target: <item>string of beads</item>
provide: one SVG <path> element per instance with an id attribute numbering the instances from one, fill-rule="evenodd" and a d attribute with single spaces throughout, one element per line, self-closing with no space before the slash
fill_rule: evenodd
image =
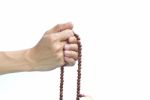
<path id="1" fill-rule="evenodd" d="M 74 35 L 77 39 L 78 49 L 78 62 L 77 77 L 77 85 L 76 96 L 76 100 L 80 100 L 81 97 L 85 97 L 84 96 L 83 94 L 80 94 L 81 82 L 81 66 L 82 60 L 81 62 L 82 52 L 81 54 L 82 49 L 82 45 L 81 44 L 79 35 L 78 35 L 74 33 Z M 62 67 L 61 65 L 60 74 L 60 91 L 59 100 L 63 100 L 63 93 L 64 79 L 64 67 L 66 65 L 63 65 Z"/>

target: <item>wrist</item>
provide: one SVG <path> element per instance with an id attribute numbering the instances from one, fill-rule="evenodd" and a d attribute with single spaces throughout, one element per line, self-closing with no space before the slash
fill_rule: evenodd
<path id="1" fill-rule="evenodd" d="M 12 51 L 4 52 L 0 52 L 0 73 L 5 73 L 3 74 L 8 73 L 20 72 L 31 71 L 32 69 L 33 64 L 26 58 L 28 58 L 27 53 L 29 50 L 22 50 L 20 51 Z"/>
<path id="2" fill-rule="evenodd" d="M 27 49 L 25 54 L 25 58 L 29 67 L 28 70 L 29 71 L 34 71 L 34 69 L 37 65 L 36 61 L 34 59 L 34 48 L 29 48 L 31 49 Z"/>

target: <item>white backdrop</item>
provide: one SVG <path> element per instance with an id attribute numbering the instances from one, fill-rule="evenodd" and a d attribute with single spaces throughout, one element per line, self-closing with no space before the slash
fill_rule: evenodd
<path id="1" fill-rule="evenodd" d="M 0 0 L 0 51 L 6 51 L 19 50 L 29 48 L 35 45 L 39 40 L 42 36 L 44 32 L 58 23 L 62 23 L 70 21 L 74 22 L 74 29 L 80 36 L 82 40 L 83 48 L 83 61 L 82 92 L 86 94 L 90 94 L 95 100 L 150 100 L 150 56 L 150 6 L 149 0 Z M 58 100 L 59 86 L 59 69 L 56 70 L 45 72 L 18 73 L 3 75 L 0 76 L 0 100 Z M 66 68 L 65 79 L 65 100 L 75 100 L 76 78 L 76 67 L 72 67 L 70 68 Z"/>

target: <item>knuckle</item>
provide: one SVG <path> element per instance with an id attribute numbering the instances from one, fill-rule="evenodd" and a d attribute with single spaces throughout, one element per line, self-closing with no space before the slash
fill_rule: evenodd
<path id="1" fill-rule="evenodd" d="M 74 40 L 77 41 L 77 39 L 74 35 Z"/>
<path id="2" fill-rule="evenodd" d="M 72 34 L 73 37 L 73 30 L 69 30 L 69 33 Z"/>
<path id="3" fill-rule="evenodd" d="M 73 33 L 73 30 L 68 29 L 68 32 Z"/>
<path id="4" fill-rule="evenodd" d="M 57 36 L 56 38 L 55 34 L 50 34 L 48 37 L 48 38 L 50 42 L 54 42 L 57 41 Z"/>
<path id="5" fill-rule="evenodd" d="M 73 51 L 71 51 L 71 54 L 76 56 L 77 54 L 77 52 Z"/>
<path id="6" fill-rule="evenodd" d="M 77 49 L 78 47 L 78 45 L 76 44 L 72 44 L 72 47 Z"/>
<path id="7" fill-rule="evenodd" d="M 66 49 L 76 51 L 78 51 L 78 45 L 76 44 L 68 44 L 66 47 Z"/>
<path id="8" fill-rule="evenodd" d="M 61 31 L 61 24 L 57 24 L 56 26 L 56 30 L 59 31 Z"/>
<path id="9" fill-rule="evenodd" d="M 75 52 L 73 57 L 76 61 L 78 58 L 78 54 L 79 53 Z"/>
<path id="10" fill-rule="evenodd" d="M 79 47 L 77 46 L 79 45 L 75 45 L 74 49 L 76 53 L 77 52 L 78 52 Z"/>
<path id="11" fill-rule="evenodd" d="M 77 61 L 78 57 L 78 51 L 75 55 L 75 58 Z"/>
<path id="12" fill-rule="evenodd" d="M 54 52 L 56 53 L 60 52 L 63 48 L 61 45 L 57 44 L 53 45 Z"/>
<path id="13" fill-rule="evenodd" d="M 73 30 L 68 29 L 67 31 L 66 29 L 66 33 L 71 34 L 69 35 L 73 36 Z"/>
<path id="14" fill-rule="evenodd" d="M 77 39 L 74 35 L 72 38 L 72 41 L 77 41 Z"/>

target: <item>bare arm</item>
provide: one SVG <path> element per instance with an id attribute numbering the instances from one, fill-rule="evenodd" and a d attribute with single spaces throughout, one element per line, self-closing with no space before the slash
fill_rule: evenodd
<path id="1" fill-rule="evenodd" d="M 0 52 L 0 74 L 12 73 L 14 72 L 33 71 L 48 71 L 59 67 L 65 64 L 70 65 L 70 66 L 74 65 L 76 60 L 78 57 L 78 51 L 77 41 L 73 34 L 72 27 L 73 27 L 72 24 L 68 23 L 64 24 L 60 24 L 51 29 L 46 32 L 45 33 L 39 42 L 32 48 L 24 50 L 7 52 Z"/>
<path id="2" fill-rule="evenodd" d="M 0 52 L 0 74 L 2 74 L 16 72 L 28 71 L 31 70 L 32 63 L 28 60 L 27 53 L 28 50 L 21 50 L 21 51 L 5 52 Z"/>

